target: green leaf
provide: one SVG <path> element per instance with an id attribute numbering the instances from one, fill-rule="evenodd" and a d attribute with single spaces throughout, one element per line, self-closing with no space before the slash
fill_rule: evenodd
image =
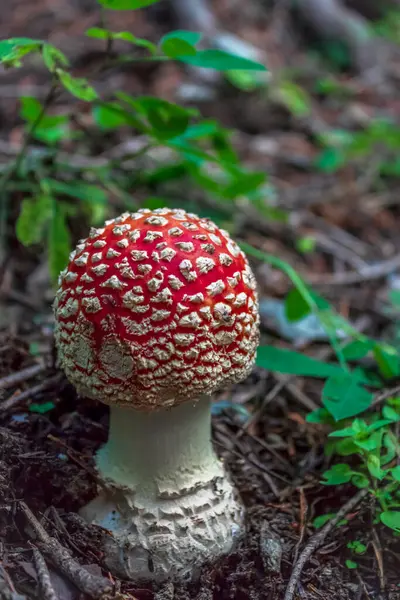
<path id="1" fill-rule="evenodd" d="M 76 78 L 66 71 L 59 68 L 55 70 L 62 84 L 71 94 L 80 99 L 89 102 L 95 100 L 98 96 L 96 91 L 88 82 L 85 78 Z"/>
<path id="2" fill-rule="evenodd" d="M 311 412 L 306 415 L 306 421 L 310 423 L 323 424 L 332 424 L 333 422 L 332 416 L 330 414 L 325 408 L 321 407 Z"/>
<path id="3" fill-rule="evenodd" d="M 317 241 L 315 237 L 311 236 L 304 236 L 302 237 L 297 239 L 296 242 L 296 248 L 300 253 L 304 254 L 308 254 L 314 251 L 316 247 Z"/>
<path id="4" fill-rule="evenodd" d="M 380 514 L 380 519 L 383 524 L 399 533 L 400 531 L 400 511 L 396 511 L 388 510 L 389 511 L 385 511 Z"/>
<path id="5" fill-rule="evenodd" d="M 354 416 L 363 412 L 369 407 L 374 396 L 359 384 L 359 380 L 353 375 L 342 372 L 342 374 L 331 376 L 323 387 L 322 400 L 323 404 L 337 421 Z"/>
<path id="6" fill-rule="evenodd" d="M 350 482 L 354 472 L 347 463 L 340 463 L 335 465 L 330 469 L 324 472 L 323 475 L 325 481 L 322 481 L 322 484 L 327 485 L 337 485 L 346 483 Z"/>
<path id="7" fill-rule="evenodd" d="M 219 159 L 227 165 L 231 165 L 235 168 L 235 165 L 240 166 L 240 162 L 238 156 L 231 143 L 230 139 L 231 133 L 230 131 L 220 128 L 211 136 L 211 143 L 213 148 Z"/>
<path id="8" fill-rule="evenodd" d="M 192 31 L 184 30 L 175 30 L 168 33 L 161 38 L 160 42 L 161 46 L 165 41 L 170 39 L 183 41 L 193 46 L 200 42 L 201 38 L 204 37 L 202 33 Z"/>
<path id="9" fill-rule="evenodd" d="M 367 477 L 363 474 L 357 473 L 352 478 L 352 482 L 357 488 L 362 489 L 368 488 L 370 486 L 370 482 Z"/>
<path id="10" fill-rule="evenodd" d="M 329 129 L 318 134 L 317 133 L 317 138 L 324 146 L 344 149 L 350 146 L 354 139 L 354 133 L 350 131 L 342 129 Z"/>
<path id="11" fill-rule="evenodd" d="M 383 446 L 387 450 L 386 454 L 381 456 L 381 463 L 385 465 L 392 461 L 395 457 L 399 455 L 399 448 L 400 450 L 399 444 L 396 438 L 390 430 L 386 430 L 383 439 Z"/>
<path id="12" fill-rule="evenodd" d="M 297 288 L 292 288 L 287 295 L 285 299 L 285 315 L 288 321 L 293 322 L 300 320 L 308 315 L 312 312 L 309 304 L 304 297 Z"/>
<path id="13" fill-rule="evenodd" d="M 65 212 L 63 209 L 62 204 L 54 200 L 53 201 L 53 207 L 52 218 L 50 224 L 48 239 L 49 266 L 52 283 L 57 284 L 59 274 L 65 267 L 68 263 L 69 255 L 71 251 L 71 244 L 70 233 L 67 225 Z"/>
<path id="14" fill-rule="evenodd" d="M 352 570 L 358 568 L 358 564 L 355 562 L 351 560 L 347 559 L 345 562 L 345 564 L 347 568 Z"/>
<path id="15" fill-rule="evenodd" d="M 336 516 L 336 513 L 326 513 L 328 514 L 321 515 L 317 517 L 313 520 L 313 525 L 316 529 L 320 529 L 322 527 L 333 518 Z"/>
<path id="16" fill-rule="evenodd" d="M 0 41 L 0 63 L 9 63 L 13 66 L 19 66 L 19 59 L 31 52 L 40 50 L 44 42 L 28 38 L 12 38 Z"/>
<path id="17" fill-rule="evenodd" d="M 386 419 L 392 423 L 397 423 L 395 422 L 400 421 L 400 416 L 398 412 L 393 408 L 387 404 L 386 403 L 382 410 L 382 414 L 385 418 Z"/>
<path id="18" fill-rule="evenodd" d="M 340 169 L 344 165 L 346 161 L 346 156 L 343 150 L 339 148 L 326 148 L 317 158 L 314 163 L 315 167 L 319 170 L 325 173 L 333 173 Z"/>
<path id="19" fill-rule="evenodd" d="M 370 433 L 388 425 L 392 423 L 392 420 L 388 419 L 380 419 L 378 420 L 373 422 L 372 424 L 368 425 L 367 429 L 368 433 Z"/>
<path id="20" fill-rule="evenodd" d="M 152 129 L 153 134 L 160 140 L 168 140 L 174 138 L 183 134 L 188 126 L 191 112 L 184 108 L 164 100 L 153 97 L 143 96 L 136 99 L 135 103 L 137 110 L 141 112 L 147 119 Z"/>
<path id="21" fill-rule="evenodd" d="M 213 69 L 218 71 L 241 70 L 248 70 L 265 71 L 267 70 L 265 66 L 259 63 L 246 58 L 231 54 L 221 50 L 216 50 L 210 49 L 198 51 L 196 55 L 192 56 L 183 56 L 177 57 L 180 61 L 194 66 Z"/>
<path id="22" fill-rule="evenodd" d="M 383 410 L 382 408 L 382 413 L 385 419 L 389 420 L 391 422 L 396 422 L 400 421 L 400 415 L 395 409 L 388 405 L 384 405 Z"/>
<path id="23" fill-rule="evenodd" d="M 64 182 L 53 179 L 45 179 L 44 182 L 54 194 L 62 194 L 72 198 L 93 203 L 106 204 L 107 200 L 107 196 L 104 190 L 92 184 L 88 184 L 81 181 L 71 182 Z"/>
<path id="24" fill-rule="evenodd" d="M 181 57 L 190 56 L 196 56 L 197 52 L 196 48 L 183 40 L 167 39 L 169 40 L 164 41 L 161 47 L 162 50 L 165 55 L 172 59 L 177 59 Z"/>
<path id="25" fill-rule="evenodd" d="M 48 401 L 50 402 L 45 402 L 40 404 L 38 403 L 32 403 L 29 407 L 29 411 L 35 413 L 44 414 L 52 410 L 55 406 L 54 402 Z"/>
<path id="26" fill-rule="evenodd" d="M 36 122 L 43 110 L 43 106 L 36 98 L 26 97 L 21 97 L 21 110 L 20 114 L 23 119 L 30 123 Z M 51 129 L 68 122 L 68 117 L 65 115 L 49 115 L 43 114 L 42 118 L 37 122 L 36 126 L 43 130 L 46 129 Z"/>
<path id="27" fill-rule="evenodd" d="M 379 481 L 383 479 L 384 475 L 384 471 L 381 468 L 380 458 L 377 456 L 373 454 L 369 454 L 367 460 L 367 467 L 370 474 L 375 478 L 379 480 Z"/>
<path id="28" fill-rule="evenodd" d="M 127 31 L 119 32 L 113 32 L 103 28 L 95 27 L 89 29 L 85 32 L 87 36 L 92 38 L 108 40 L 108 39 L 117 40 L 121 40 L 136 46 L 145 48 L 149 50 L 153 56 L 157 51 L 157 46 L 151 42 L 145 39 L 136 37 L 132 33 Z"/>
<path id="29" fill-rule="evenodd" d="M 304 291 L 294 286 L 287 295 L 285 301 L 285 317 L 291 322 L 300 320 L 309 315 L 312 311 L 310 304 L 310 299 L 315 305 L 319 311 L 327 311 L 331 309 L 329 303 L 315 292 L 309 288 L 307 289 L 308 293 L 306 298 L 304 292 Z"/>
<path id="30" fill-rule="evenodd" d="M 291 81 L 281 81 L 278 85 L 277 92 L 281 101 L 295 117 L 302 117 L 310 114 L 311 104 L 311 99 L 305 90 Z"/>
<path id="31" fill-rule="evenodd" d="M 209 161 L 214 163 L 218 163 L 218 160 L 212 155 L 205 152 L 198 147 L 187 142 L 181 141 L 181 137 L 175 138 L 168 141 L 168 146 L 173 149 L 180 153 L 187 161 L 192 163 L 196 165 L 200 165 L 206 161 Z"/>
<path id="32" fill-rule="evenodd" d="M 234 199 L 240 196 L 245 196 L 259 189 L 265 182 L 267 177 L 265 172 L 257 172 L 251 173 L 239 172 L 233 179 L 233 181 L 221 189 L 220 194 L 225 198 Z"/>
<path id="33" fill-rule="evenodd" d="M 350 426 L 345 428 L 334 431 L 329 434 L 329 437 L 338 437 L 340 438 L 353 437 L 356 433 L 353 427 L 354 426 Z"/>
<path id="34" fill-rule="evenodd" d="M 93 27 L 86 30 L 85 33 L 86 36 L 89 37 L 96 39 L 102 39 L 106 40 L 114 37 L 115 33 L 107 29 L 98 27 Z"/>
<path id="35" fill-rule="evenodd" d="M 219 132 L 220 128 L 219 124 L 213 120 L 203 120 L 199 123 L 196 123 L 188 126 L 184 133 L 178 138 L 183 140 L 192 139 L 198 139 L 207 138 Z"/>
<path id="36" fill-rule="evenodd" d="M 139 118 L 138 115 L 132 113 L 131 110 L 126 110 L 122 105 L 118 107 L 117 103 L 111 102 L 105 103 L 107 102 L 97 101 L 96 105 L 101 106 L 105 105 L 107 107 L 107 111 L 112 112 L 119 116 L 124 118 L 131 128 L 136 129 L 142 133 L 150 134 L 151 132 L 142 119 Z M 123 102 L 127 103 L 130 109 L 137 111 L 137 107 L 135 103 L 135 99 L 128 95 L 122 92 L 116 92 L 116 97 Z"/>
<path id="37" fill-rule="evenodd" d="M 397 308 L 399 308 L 400 306 L 400 290 L 398 289 L 392 289 L 394 290 L 390 290 L 388 294 L 388 297 L 391 303 Z"/>
<path id="38" fill-rule="evenodd" d="M 391 469 L 391 474 L 394 479 L 399 482 L 400 482 L 400 465 L 397 466 Z"/>
<path id="39" fill-rule="evenodd" d="M 129 124 L 129 121 L 124 113 L 125 113 L 117 103 L 113 102 L 99 104 L 93 108 L 93 117 L 98 126 L 104 130 L 116 129 L 121 126 Z"/>
<path id="40" fill-rule="evenodd" d="M 351 361 L 359 360 L 365 357 L 368 353 L 374 346 L 374 342 L 370 340 L 354 340 L 345 345 L 342 349 L 344 358 L 347 360 L 353 360 Z"/>
<path id="41" fill-rule="evenodd" d="M 21 97 L 21 109 L 20 114 L 22 118 L 31 124 L 35 122 L 35 128 L 33 134 L 35 138 L 50 144 L 55 143 L 67 136 L 69 124 L 68 117 L 64 115 L 49 115 L 43 114 L 39 122 L 37 120 L 43 111 L 43 106 L 36 98 L 28 97 Z"/>
<path id="42" fill-rule="evenodd" d="M 69 66 L 69 61 L 65 54 L 57 48 L 50 44 L 45 43 L 42 48 L 42 57 L 45 65 L 50 72 L 54 72 L 58 67 Z"/>
<path id="43" fill-rule="evenodd" d="M 36 98 L 32 97 L 20 97 L 21 107 L 20 116 L 27 121 L 32 122 L 36 120 L 39 116 L 42 110 L 42 104 Z"/>
<path id="44" fill-rule="evenodd" d="M 70 131 L 68 123 L 61 123 L 52 127 L 42 128 L 36 128 L 33 137 L 49 145 L 57 144 L 59 141 L 67 139 L 70 135 Z"/>
<path id="45" fill-rule="evenodd" d="M 29 345 L 29 354 L 34 357 L 39 356 L 40 352 L 40 344 L 37 342 L 31 342 Z"/>
<path id="46" fill-rule="evenodd" d="M 23 245 L 28 246 L 42 241 L 45 226 L 51 217 L 52 203 L 52 199 L 45 195 L 34 198 L 29 198 L 22 201 L 20 213 L 16 223 L 16 234 L 18 239 Z"/>
<path id="47" fill-rule="evenodd" d="M 200 40 L 203 34 L 190 31 L 178 30 L 169 33 L 163 36 L 160 41 L 160 46 L 165 55 L 173 59 L 185 56 L 193 56 L 197 54 L 197 50 L 195 46 Z"/>
<path id="48" fill-rule="evenodd" d="M 101 5 L 108 9 L 115 10 L 135 10 L 149 6 L 159 1 L 160 0 L 97 0 Z"/>
<path id="49" fill-rule="evenodd" d="M 359 448 L 351 438 L 342 439 L 336 443 L 336 453 L 341 456 L 350 456 L 354 454 L 359 454 Z"/>
<path id="50" fill-rule="evenodd" d="M 265 75 L 264 77 L 264 81 L 260 78 L 259 73 L 253 71 L 239 70 L 230 70 L 225 72 L 225 76 L 228 81 L 234 86 L 243 91 L 248 92 L 253 91 L 261 87 L 265 81 Z"/>
<path id="51" fill-rule="evenodd" d="M 367 551 L 367 546 L 359 541 L 358 540 L 354 540 L 349 542 L 348 541 L 347 548 L 351 550 L 355 553 L 358 554 L 363 554 Z"/>
<path id="52" fill-rule="evenodd" d="M 382 432 L 378 431 L 366 438 L 362 439 L 356 438 L 354 441 L 355 445 L 360 448 L 369 452 L 371 452 L 380 448 L 382 444 Z"/>
<path id="53" fill-rule="evenodd" d="M 266 369 L 279 372 L 303 376 L 322 378 L 337 376 L 344 376 L 345 372 L 340 366 L 315 359 L 294 351 L 279 348 L 272 346 L 265 345 L 258 348 L 257 357 L 257 365 Z"/>
<path id="54" fill-rule="evenodd" d="M 176 180 L 181 178 L 187 174 L 187 169 L 184 163 L 176 163 L 169 165 L 159 167 L 151 171 L 144 174 L 144 181 L 146 185 L 153 186 L 158 184 Z M 147 208 L 151 208 L 150 206 L 146 206 Z M 163 208 L 162 207 L 153 207 L 156 208 Z"/>
<path id="55" fill-rule="evenodd" d="M 386 344 L 381 343 L 377 343 L 373 348 L 373 352 L 374 356 L 379 368 L 379 370 L 382 376 L 389 379 L 400 375 L 400 362 L 399 355 L 396 349 Z"/>

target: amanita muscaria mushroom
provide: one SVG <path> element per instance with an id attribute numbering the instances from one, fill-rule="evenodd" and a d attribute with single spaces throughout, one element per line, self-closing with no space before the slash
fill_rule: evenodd
<path id="1" fill-rule="evenodd" d="M 87 520 L 108 530 L 104 544 L 105 563 L 112 572 L 124 578 L 161 580 L 194 576 L 202 564 L 230 551 L 243 526 L 243 511 L 223 466 L 214 453 L 211 441 L 210 395 L 222 386 L 243 380 L 252 369 L 259 337 L 258 302 L 254 277 L 244 254 L 226 232 L 207 220 L 181 210 L 161 209 L 152 211 L 143 209 L 106 222 L 103 228 L 91 230 L 88 239 L 80 241 L 60 279 L 54 307 L 56 319 L 55 335 L 60 364 L 79 393 L 110 405 L 110 425 L 108 442 L 96 455 L 97 470 L 104 483 L 98 496 L 81 511 Z"/>

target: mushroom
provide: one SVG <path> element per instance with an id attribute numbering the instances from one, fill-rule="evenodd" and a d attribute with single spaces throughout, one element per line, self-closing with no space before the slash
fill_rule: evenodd
<path id="1" fill-rule="evenodd" d="M 80 241 L 60 279 L 54 307 L 56 321 L 55 335 L 60 365 L 79 394 L 98 400 L 110 406 L 109 439 L 96 455 L 96 464 L 101 482 L 98 496 L 84 507 L 81 514 L 89 522 L 108 530 L 104 538 L 104 561 L 109 570 L 122 578 L 159 581 L 195 577 L 203 564 L 229 552 L 243 531 L 243 509 L 225 470 L 212 448 L 210 395 L 221 387 L 244 379 L 252 369 L 259 338 L 258 301 L 254 276 L 242 251 L 226 232 L 208 220 L 182 210 L 165 208 L 152 211 L 144 209 L 107 221 L 101 229 L 91 229 L 89 237 Z"/>

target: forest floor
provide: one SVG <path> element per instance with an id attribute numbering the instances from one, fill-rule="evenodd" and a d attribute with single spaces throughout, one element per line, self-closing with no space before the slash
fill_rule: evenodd
<path id="1" fill-rule="evenodd" d="M 399 180 L 389 178 L 376 188 L 373 157 L 362 174 L 351 164 L 333 175 L 314 168 L 318 151 L 313 141 L 316 128 L 357 129 L 379 115 L 400 120 L 399 72 L 379 87 L 352 73 L 336 72 L 337 94 L 316 93 L 316 83 L 330 77 L 329 66 L 311 56 L 303 37 L 294 30 L 285 35 L 275 33 L 290 26 L 289 17 L 255 2 L 241 3 L 218 0 L 214 9 L 226 28 L 265 51 L 274 74 L 284 67 L 299 74 L 297 81 L 310 93 L 310 113 L 306 116 L 295 116 L 280 102 L 260 94 L 224 89 L 214 97 L 196 103 L 203 115 L 219 118 L 223 125 L 236 129 L 235 144 L 245 164 L 267 172 L 276 191 L 277 205 L 291 214 L 287 222 L 268 221 L 256 223 L 244 215 L 242 229 L 248 242 L 289 262 L 346 317 L 376 339 L 391 338 L 395 321 L 387 309 L 387 296 L 400 255 L 399 218 Z M 93 456 L 107 438 L 108 412 L 104 405 L 79 398 L 56 366 L 53 339 L 52 293 L 46 271 L 45 256 L 21 247 L 13 234 L 16 208 L 12 205 L 5 248 L 0 264 L 0 578 L 10 593 L 0 598 L 19 598 L 14 590 L 33 598 L 38 570 L 32 559 L 32 514 L 54 538 L 94 575 L 105 575 L 95 534 L 77 523 L 76 512 L 97 493 Z M 143 600 L 282 600 L 295 562 L 316 531 L 312 522 L 318 516 L 339 511 L 358 492 L 353 486 L 325 487 L 319 481 L 331 462 L 323 450 L 327 429 L 304 420 L 308 410 L 320 405 L 321 383 L 313 379 L 290 377 L 256 368 L 247 381 L 220 394 L 216 399 L 212 430 L 216 450 L 225 462 L 246 507 L 247 533 L 234 553 L 204 568 L 200 581 L 192 586 L 171 584 L 159 589 L 115 581 L 116 597 Z M 334 529 L 311 555 L 297 581 L 293 598 L 341 600 L 399 600 L 400 538 L 387 529 L 373 526 L 369 501 L 364 500 L 345 514 L 345 522 Z M 43 0 L 35 3 L 19 0 L 2 7 L 0 37 L 25 36 L 50 40 L 72 57 L 77 76 L 98 60 L 96 43 L 81 36 L 85 29 L 99 24 L 94 1 Z M 49 77 L 39 68 L 0 72 L 0 153 L 3 162 L 23 138 L 18 99 L 22 95 L 45 96 Z M 172 101 L 188 74 L 177 65 L 146 66 L 121 69 L 106 80 L 96 82 L 104 88 L 158 95 Z M 143 12 L 114 14 L 109 28 L 128 30 L 154 41 L 170 27 L 167 17 L 159 13 L 150 18 Z M 262 297 L 282 299 L 290 287 L 284 274 L 264 265 L 255 267 Z M 49 572 L 58 600 L 79 600 L 85 597 L 54 563 Z M 263 340 L 292 348 L 294 342 L 281 340 L 275 319 L 264 317 Z M 306 353 L 327 360 L 334 358 L 329 344 L 322 342 L 301 345 Z M 344 563 L 354 558 L 346 543 L 356 539 L 368 546 L 366 553 L 357 558 L 358 568 L 352 571 Z M 298 239 L 314 238 L 316 247 L 309 253 L 298 252 Z M 362 269 L 374 263 L 375 271 Z M 271 544 L 278 550 L 271 558 Z"/>

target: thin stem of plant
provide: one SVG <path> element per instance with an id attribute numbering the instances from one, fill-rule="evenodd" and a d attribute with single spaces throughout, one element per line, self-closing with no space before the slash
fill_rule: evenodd
<path id="1" fill-rule="evenodd" d="M 25 136 L 23 144 L 18 154 L 9 169 L 5 172 L 0 180 L 0 192 L 3 192 L 10 178 L 19 170 L 27 152 L 34 133 L 42 120 L 47 110 L 55 98 L 57 93 L 58 83 L 57 81 L 53 81 L 52 85 L 49 90 L 44 101 L 41 109 L 37 116 L 32 123 L 26 135 Z"/>

